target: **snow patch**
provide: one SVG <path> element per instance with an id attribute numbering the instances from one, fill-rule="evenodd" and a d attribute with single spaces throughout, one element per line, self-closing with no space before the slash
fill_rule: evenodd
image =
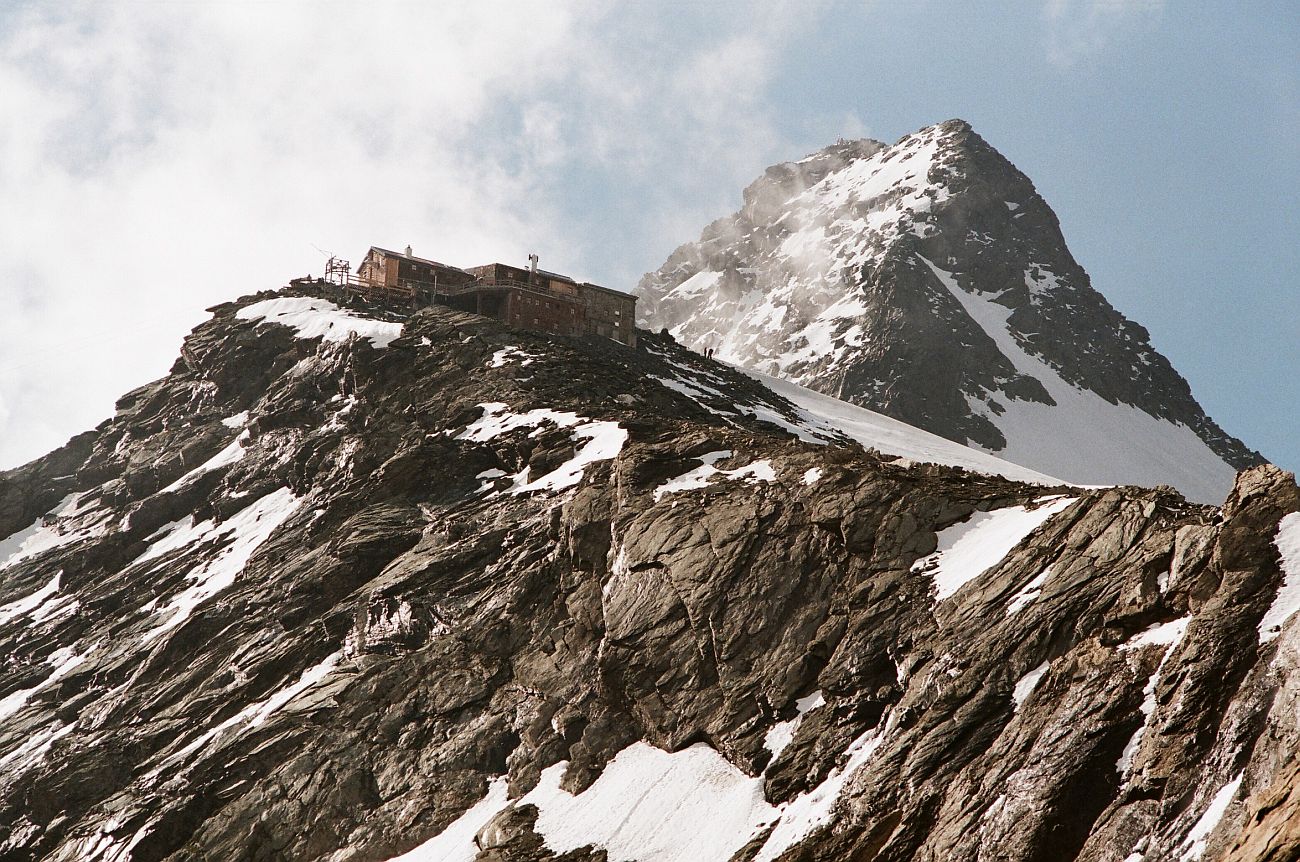
<path id="1" fill-rule="evenodd" d="M 1274 542 L 1280 554 L 1280 565 L 1284 578 L 1283 582 L 1269 608 L 1261 619 L 1257 628 L 1261 644 L 1271 641 L 1279 635 L 1283 626 L 1300 607 L 1300 513 L 1291 513 L 1282 518 Z"/>
<path id="2" fill-rule="evenodd" d="M 479 830 L 508 805 L 508 779 L 504 776 L 492 778 L 484 797 L 458 817 L 441 832 L 408 852 L 392 858 L 387 862 L 473 862 L 479 851 L 475 838 Z"/>
<path id="3" fill-rule="evenodd" d="M 512 477 L 513 483 L 508 493 L 519 494 L 542 490 L 557 491 L 574 486 L 581 480 L 586 466 L 599 461 L 614 459 L 620 454 L 629 434 L 617 422 L 592 420 L 571 412 L 540 408 L 521 413 L 512 412 L 505 403 L 487 402 L 479 405 L 484 414 L 454 438 L 476 442 L 485 442 L 519 428 L 534 428 L 530 437 L 541 433 L 543 425 L 548 422 L 563 428 L 574 428 L 571 439 L 576 442 L 586 441 L 573 457 L 551 472 L 535 480 L 529 480 L 527 467 Z M 491 489 L 490 476 L 480 474 L 478 478 L 490 479 L 480 486 L 479 493 Z"/>
<path id="4" fill-rule="evenodd" d="M 628 437 L 628 432 L 613 421 L 591 421 L 576 427 L 571 438 L 576 442 L 583 439 L 587 441 L 572 458 L 551 472 L 535 480 L 515 486 L 510 493 L 519 494 L 541 490 L 558 491 L 574 486 L 581 480 L 586 466 L 599 461 L 614 459 L 618 456 Z M 517 479 L 517 483 L 526 478 L 527 472 L 527 467 Z"/>
<path id="5" fill-rule="evenodd" d="M 107 532 L 113 519 L 113 513 L 106 509 L 82 507 L 90 492 L 70 494 L 49 512 L 24 529 L 0 541 L 0 570 L 4 569 L 57 548 L 102 535 Z"/>
<path id="6" fill-rule="evenodd" d="M 0 775 L 10 780 L 25 772 L 41 762 L 55 742 L 72 731 L 77 726 L 75 721 L 64 726 L 58 722 L 36 733 L 11 751 L 0 757 Z"/>
<path id="7" fill-rule="evenodd" d="M 806 714 L 824 705 L 825 701 L 821 690 L 817 690 L 811 694 L 796 701 L 797 715 L 793 718 L 776 724 L 765 733 L 764 746 L 771 754 L 770 762 L 774 762 L 793 739 L 798 728 Z"/>
<path id="8" fill-rule="evenodd" d="M 1179 619 L 1159 624 L 1154 624 L 1119 646 L 1121 651 L 1128 651 L 1151 645 L 1162 645 L 1170 647 L 1177 644 L 1182 638 L 1192 618 L 1184 617 Z"/>
<path id="9" fill-rule="evenodd" d="M 298 338 L 309 339 L 320 337 L 329 342 L 340 342 L 354 336 L 366 338 L 377 348 L 384 348 L 401 335 L 402 324 L 365 318 L 324 299 L 305 297 L 285 297 L 260 301 L 239 309 L 236 315 L 239 319 L 276 323 L 293 328 Z"/>
<path id="10" fill-rule="evenodd" d="M 250 437 L 250 433 L 246 429 L 219 452 L 197 467 L 189 471 L 166 487 L 158 493 L 168 493 L 179 489 L 191 483 L 199 477 L 214 470 L 236 463 L 242 459 L 245 453 L 244 444 Z"/>
<path id="11" fill-rule="evenodd" d="M 489 362 L 487 367 L 496 368 L 502 367 L 517 359 L 521 367 L 527 366 L 536 360 L 536 357 L 516 346 L 508 346 L 495 352 Z"/>
<path id="12" fill-rule="evenodd" d="M 713 465 L 719 461 L 732 457 L 732 450 L 718 450 L 706 454 L 695 460 L 701 461 L 701 466 L 666 482 L 654 489 L 653 497 L 656 502 L 666 495 L 691 490 L 708 487 L 716 476 L 725 479 L 741 479 L 750 484 L 775 481 L 776 476 L 769 459 L 761 459 L 745 466 L 731 470 L 719 470 Z"/>
<path id="13" fill-rule="evenodd" d="M 1205 810 L 1179 846 L 1179 862 L 1193 862 L 1200 859 L 1206 848 L 1209 836 L 1218 824 L 1238 790 L 1243 778 L 1243 772 L 1238 775 L 1218 790 L 1207 806 Z"/>
<path id="14" fill-rule="evenodd" d="M 1028 583 L 1009 601 L 1005 615 L 1010 616 L 1018 612 L 1041 595 L 1042 587 L 1050 576 L 1053 568 L 1049 565 L 1046 569 Z"/>
<path id="15" fill-rule="evenodd" d="M 18 617 L 28 615 L 37 610 L 47 599 L 58 591 L 62 572 L 60 571 L 53 576 L 44 586 L 29 595 L 11 602 L 0 607 L 0 626 Z"/>
<path id="16" fill-rule="evenodd" d="M 556 411 L 545 408 L 540 408 L 521 413 L 512 412 L 506 404 L 499 402 L 486 402 L 479 405 L 484 414 L 454 438 L 475 442 L 485 442 L 516 429 L 525 427 L 539 429 L 545 422 L 550 422 L 560 427 L 570 427 L 584 420 L 578 414 L 567 411 Z"/>
<path id="17" fill-rule="evenodd" d="M 238 733 L 261 724 L 300 694 L 318 683 L 335 670 L 342 656 L 342 652 L 335 652 L 316 665 L 303 671 L 296 681 L 280 689 L 265 699 L 247 706 L 239 712 L 208 730 L 174 754 L 165 759 L 167 763 L 181 760 L 203 747 L 213 739 L 232 729 Z"/>
<path id="18" fill-rule="evenodd" d="M 938 535 L 938 548 L 934 553 L 915 562 L 911 571 L 932 574 L 936 587 L 936 601 L 942 601 L 953 595 L 964 585 L 1002 561 L 1011 550 L 1054 515 L 1069 507 L 1076 499 L 1059 498 L 1033 509 L 1017 506 L 986 512 L 975 512 L 965 521 L 942 530 Z"/>
<path id="19" fill-rule="evenodd" d="M 225 541 L 226 545 L 190 571 L 185 577 L 192 584 L 165 604 L 152 610 L 166 618 L 143 636 L 147 642 L 182 624 L 198 605 L 232 585 L 258 547 L 299 508 L 303 500 L 285 488 L 264 496 L 219 525 L 210 520 L 194 524 L 192 517 L 166 526 L 158 532 L 159 538 L 130 565 L 138 565 L 153 560 L 167 552 L 212 541 Z"/>
<path id="20" fill-rule="evenodd" d="M 45 662 L 55 668 L 42 682 L 30 688 L 17 690 L 0 699 L 0 721 L 5 720 L 24 707 L 34 695 L 51 686 L 61 678 L 74 670 L 94 651 L 98 644 L 94 644 L 83 653 L 76 653 L 71 646 L 54 651 Z"/>
<path id="21" fill-rule="evenodd" d="M 1047 661 L 1027 673 L 1017 681 L 1014 687 L 1012 696 L 1014 705 L 1014 711 L 1018 711 L 1023 704 L 1036 688 L 1050 667 L 1050 661 Z"/>
<path id="22" fill-rule="evenodd" d="M 1153 625 L 1120 646 L 1120 652 L 1127 652 L 1147 646 L 1160 645 L 1165 647 L 1162 657 L 1143 687 L 1143 700 L 1139 707 L 1143 720 L 1126 743 L 1116 764 L 1116 769 L 1124 779 L 1129 776 L 1150 718 L 1156 707 L 1155 693 L 1163 668 L 1177 645 L 1182 640 L 1191 618 L 1185 617 L 1167 623 Z"/>

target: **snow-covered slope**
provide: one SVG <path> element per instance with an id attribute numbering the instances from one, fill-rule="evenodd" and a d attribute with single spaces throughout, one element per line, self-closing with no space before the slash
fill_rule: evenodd
<path id="1" fill-rule="evenodd" d="M 751 370 L 740 369 L 795 405 L 803 412 L 805 424 L 812 429 L 833 429 L 869 448 L 912 461 L 957 466 L 978 472 L 1030 483 L 1056 485 L 1063 481 L 1003 459 L 916 428 L 881 414 L 823 394 L 783 379 Z"/>
<path id="2" fill-rule="evenodd" d="M 852 440 L 884 454 L 916 462 L 940 464 L 1036 484 L 1060 485 L 1063 481 L 922 430 L 876 412 L 831 397 L 783 379 L 741 367 L 733 368 L 762 386 L 738 389 L 731 370 L 677 349 L 667 350 L 652 336 L 646 338 L 644 348 L 660 358 L 670 373 L 654 377 L 661 386 L 689 398 L 711 413 L 727 418 L 752 417 L 778 426 L 807 442 L 822 444 Z"/>
<path id="3" fill-rule="evenodd" d="M 638 287 L 644 324 L 664 329 L 697 350 L 712 348 L 721 359 L 808 386 L 1045 473 L 1086 484 L 1172 484 L 1194 500 L 1221 501 L 1237 469 L 1261 460 L 1207 417 L 1178 373 L 1151 347 L 1146 330 L 1117 313 L 1095 289 L 1067 249 L 1054 215 L 1026 177 L 959 120 L 910 134 L 891 147 L 872 141 L 842 142 L 797 162 L 775 166 L 747 189 L 743 209 L 708 226 L 699 241 L 682 246 Z"/>

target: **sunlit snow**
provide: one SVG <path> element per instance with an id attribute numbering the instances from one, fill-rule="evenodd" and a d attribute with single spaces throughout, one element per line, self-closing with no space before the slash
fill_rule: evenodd
<path id="1" fill-rule="evenodd" d="M 4 720 L 24 707 L 33 696 L 51 686 L 61 678 L 74 670 L 93 652 L 97 645 L 92 645 L 83 653 L 77 653 L 73 647 L 66 647 L 55 651 L 47 658 L 46 663 L 53 666 L 53 670 L 38 684 L 29 688 L 16 690 L 0 699 L 0 721 Z"/>
<path id="2" fill-rule="evenodd" d="M 508 804 L 508 779 L 502 775 L 491 780 L 488 791 L 482 799 L 472 806 L 437 835 L 404 854 L 391 858 L 388 862 L 473 862 L 479 851 L 474 839 L 479 830 Z"/>
<path id="3" fill-rule="evenodd" d="M 1283 582 L 1269 608 L 1259 622 L 1257 629 L 1261 643 L 1269 642 L 1278 636 L 1282 627 L 1300 607 L 1300 513 L 1290 513 L 1281 520 L 1274 542 L 1280 554 L 1280 566 L 1283 573 Z"/>
<path id="4" fill-rule="evenodd" d="M 1017 506 L 986 512 L 975 512 L 967 520 L 942 530 L 938 535 L 938 547 L 935 553 L 916 561 L 911 570 L 932 574 L 936 587 L 936 600 L 941 601 L 953 595 L 964 585 L 999 563 L 1019 543 L 1050 518 L 1075 502 L 1075 498 L 1057 498 L 1035 508 Z"/>
<path id="5" fill-rule="evenodd" d="M 1209 837 L 1222 818 L 1237 792 L 1243 779 L 1243 773 L 1240 773 L 1218 790 L 1200 817 L 1179 846 L 1179 862 L 1194 862 L 1201 858 L 1206 848 Z"/>
<path id="6" fill-rule="evenodd" d="M 163 489 L 160 493 L 165 493 L 177 490 L 191 483 L 202 475 L 217 469 L 236 463 L 242 459 L 245 453 L 244 444 L 249 438 L 249 431 L 244 431 L 219 452 L 206 461 L 183 475 Z"/>
<path id="7" fill-rule="evenodd" d="M 1014 686 L 1012 697 L 1015 711 L 1019 711 L 1020 708 L 1037 687 L 1043 677 L 1050 667 L 1050 662 L 1044 662 L 1020 678 Z"/>
<path id="8" fill-rule="evenodd" d="M 1009 601 L 1006 610 L 1008 616 L 1014 615 L 1039 597 L 1043 586 L 1051 574 L 1053 567 L 1049 566 L 1027 584 Z"/>
<path id="9" fill-rule="evenodd" d="M 1008 442 L 997 455 L 1013 462 L 1030 464 L 1072 482 L 1091 484 L 1174 484 L 1188 499 L 1220 504 L 1236 472 L 1188 427 L 1153 416 L 1129 404 L 1112 404 L 1093 392 L 1070 385 L 1044 360 L 1027 352 L 1012 335 L 1007 322 L 1012 310 L 980 294 L 964 291 L 954 276 L 923 257 L 918 256 L 1020 373 L 1039 380 L 1056 405 L 1002 397 L 997 400 L 1004 412 L 996 413 L 978 400 L 971 403 L 996 425 Z M 1084 457 L 1086 453 L 1104 453 L 1104 457 Z"/>
<path id="10" fill-rule="evenodd" d="M 236 316 L 245 320 L 260 320 L 292 327 L 299 338 L 306 339 L 320 337 L 327 341 L 343 341 L 353 336 L 367 338 L 377 349 L 386 347 L 401 334 L 403 324 L 365 318 L 324 299 L 307 297 L 283 297 L 259 301 L 239 309 Z"/>
<path id="11" fill-rule="evenodd" d="M 342 652 L 335 652 L 317 664 L 303 671 L 295 681 L 283 687 L 264 699 L 247 706 L 232 716 L 206 731 L 167 759 L 168 763 L 180 760 L 201 749 L 214 739 L 228 732 L 240 733 L 247 729 L 260 725 L 299 695 L 319 682 L 335 670 L 342 656 Z"/>
<path id="12" fill-rule="evenodd" d="M 51 550 L 105 534 L 115 514 L 110 509 L 84 506 L 89 493 L 69 495 L 47 514 L 26 528 L 0 541 L 0 570 Z"/>
<path id="13" fill-rule="evenodd" d="M 732 456 L 731 450 L 718 450 L 699 457 L 701 465 L 658 486 L 653 492 L 653 496 L 656 501 L 669 494 L 699 489 L 709 486 L 716 479 L 741 479 L 748 483 L 767 482 L 775 481 L 776 475 L 768 459 L 757 460 L 747 465 L 730 470 L 720 470 L 713 465 Z"/>
<path id="14" fill-rule="evenodd" d="M 880 414 L 811 390 L 790 382 L 746 369 L 737 369 L 761 382 L 774 392 L 795 404 L 802 412 L 806 431 L 838 432 L 882 453 L 918 461 L 961 467 L 974 471 L 1037 484 L 1056 485 L 1063 484 L 1060 480 L 938 436 Z"/>
<path id="15" fill-rule="evenodd" d="M 572 412 L 540 408 L 521 413 L 513 412 L 505 403 L 490 402 L 479 405 L 484 414 L 454 438 L 478 442 L 486 442 L 506 433 L 522 428 L 532 428 L 531 436 L 539 434 L 547 423 L 563 428 L 574 428 L 570 439 L 581 444 L 574 456 L 552 471 L 536 479 L 530 479 L 528 466 L 512 477 L 513 482 L 507 493 L 520 494 L 543 490 L 550 491 L 564 490 L 577 484 L 584 474 L 584 468 L 595 462 L 614 459 L 619 455 L 627 439 L 627 431 L 613 421 L 591 420 Z M 494 483 L 486 480 L 479 488 L 479 493 L 490 491 Z M 485 472 L 476 477 L 489 480 L 496 477 Z"/>
<path id="16" fill-rule="evenodd" d="M 1166 663 L 1183 637 L 1191 620 L 1188 616 L 1164 623 L 1152 625 L 1120 646 L 1120 653 L 1129 652 L 1151 646 L 1164 646 L 1160 661 L 1143 687 L 1143 700 L 1139 707 L 1143 720 L 1126 743 L 1116 764 L 1116 769 L 1122 777 L 1128 777 L 1145 733 L 1147 724 L 1156 707 L 1155 691 Z"/>
<path id="17" fill-rule="evenodd" d="M 130 565 L 140 565 L 171 551 L 214 540 L 224 543 L 224 547 L 206 558 L 185 576 L 190 586 L 153 611 L 163 618 L 144 637 L 151 640 L 182 624 L 200 604 L 233 584 L 257 548 L 296 511 L 302 501 L 286 487 L 264 496 L 218 525 L 209 520 L 194 524 L 191 518 L 168 525 L 158 532 L 156 540 Z"/>
<path id="18" fill-rule="evenodd" d="M 17 617 L 28 615 L 34 611 L 58 591 L 62 572 L 58 572 L 43 587 L 26 596 L 6 604 L 0 607 L 0 626 Z"/>

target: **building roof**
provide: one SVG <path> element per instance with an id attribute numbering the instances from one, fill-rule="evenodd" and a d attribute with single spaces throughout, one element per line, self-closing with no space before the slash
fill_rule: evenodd
<path id="1" fill-rule="evenodd" d="M 634 304 L 638 297 L 633 294 L 593 283 L 583 282 L 580 287 L 593 289 L 601 291 L 631 300 Z"/>
<path id="2" fill-rule="evenodd" d="M 576 280 L 569 276 L 544 270 L 538 269 L 536 273 L 549 279 L 556 279 L 570 283 L 575 285 L 579 284 Z"/>
<path id="3" fill-rule="evenodd" d="M 380 247 L 374 246 L 370 246 L 370 252 L 378 252 L 386 256 L 399 258 L 440 268 L 458 271 L 470 276 L 470 274 L 463 269 L 437 261 L 421 258 L 416 256 L 394 251 Z M 369 251 L 366 256 L 369 257 Z"/>

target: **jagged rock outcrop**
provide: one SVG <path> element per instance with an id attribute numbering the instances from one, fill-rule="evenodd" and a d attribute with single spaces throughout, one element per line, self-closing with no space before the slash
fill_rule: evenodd
<path id="1" fill-rule="evenodd" d="M 1173 484 L 1195 500 L 1220 503 L 1236 471 L 1263 459 L 1223 431 L 1196 403 L 1186 382 L 1151 345 L 1147 331 L 1112 308 L 1069 252 L 1055 215 L 1026 176 L 961 121 L 953 120 L 910 134 L 891 146 L 868 140 L 841 142 L 799 161 L 774 166 L 745 190 L 742 209 L 707 226 L 698 241 L 683 245 L 637 286 L 644 325 L 669 328 L 682 343 L 754 370 L 780 376 L 1046 473 L 1085 483 Z"/>
<path id="2" fill-rule="evenodd" d="M 1268 465 L 1242 473 L 1224 508 L 1190 504 L 1172 490 L 1034 485 L 942 465 L 915 463 L 852 443 L 754 380 L 646 332 L 639 347 L 511 332 L 492 321 L 433 307 L 410 315 L 341 309 L 317 297 L 267 293 L 219 307 L 189 338 L 170 376 L 124 397 L 114 419 L 51 456 L 0 477 L 0 657 L 0 859 L 385 860 L 424 847 L 410 858 L 501 860 L 1207 860 L 1281 844 L 1299 735 L 1295 702 L 1300 571 L 1300 496 L 1290 475 Z"/>

